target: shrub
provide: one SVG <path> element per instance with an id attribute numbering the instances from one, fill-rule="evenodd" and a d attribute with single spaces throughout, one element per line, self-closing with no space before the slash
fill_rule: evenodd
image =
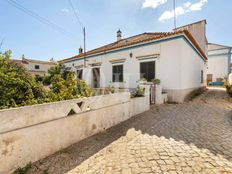
<path id="1" fill-rule="evenodd" d="M 224 86 L 226 88 L 230 86 L 230 84 L 228 80 L 225 80 L 224 83 L 223 87 Z"/>
<path id="2" fill-rule="evenodd" d="M 158 79 L 152 79 L 153 84 L 156 84 L 158 85 L 162 82 Z"/>
<path id="3" fill-rule="evenodd" d="M 145 93 L 145 88 L 140 88 L 142 87 L 138 86 L 131 92 L 131 98 L 139 97 L 143 97 Z"/>
<path id="4" fill-rule="evenodd" d="M 92 89 L 92 88 L 89 87 L 84 80 L 77 79 L 76 89 L 76 93 L 80 96 L 85 97 L 89 97 L 93 95 L 94 95 L 94 93 Z"/>
<path id="5" fill-rule="evenodd" d="M 147 82 L 148 81 L 144 78 L 142 78 L 139 80 L 139 84 L 146 84 Z"/>
<path id="6" fill-rule="evenodd" d="M 41 77 L 37 76 L 35 78 L 30 75 L 21 65 L 9 61 L 11 51 L 7 51 L 6 53 L 0 54 L 0 109 L 3 109 L 13 107 L 29 105 L 37 104 L 56 101 L 65 100 L 82 97 L 88 97 L 94 95 L 92 90 L 83 80 L 74 80 L 74 72 L 70 72 L 66 70 L 64 66 L 60 64 L 54 67 L 49 70 L 49 75 L 43 78 L 43 83 L 46 78 L 48 84 L 50 85 L 50 91 L 46 91 L 41 81 Z"/>
<path id="7" fill-rule="evenodd" d="M 115 87 L 110 85 L 107 87 L 106 87 L 105 91 L 106 89 L 106 92 L 114 93 L 115 91 Z"/>
<path id="8" fill-rule="evenodd" d="M 232 97 L 232 85 L 228 85 L 227 87 L 226 85 L 226 90 L 229 96 Z"/>
<path id="9" fill-rule="evenodd" d="M 29 170 L 30 170 L 32 166 L 31 161 L 30 163 L 25 166 L 26 167 L 20 168 L 20 167 L 13 172 L 13 174 L 27 174 Z"/>
<path id="10" fill-rule="evenodd" d="M 191 101 L 202 94 L 207 90 L 205 87 L 201 87 L 199 88 L 194 90 L 187 95 L 184 100 L 187 101 Z"/>
<path id="11" fill-rule="evenodd" d="M 18 64 L 9 61 L 10 56 L 12 51 L 8 51 L 0 55 L 0 99 L 1 97 L 0 104 L 0 109 L 19 106 L 41 103 L 46 95 L 46 91 L 43 88 L 41 84 L 37 83 L 33 77 L 29 74 L 27 72 L 23 67 Z"/>
<path id="12" fill-rule="evenodd" d="M 37 82 L 41 82 L 42 84 L 43 80 L 43 77 L 39 75 L 35 75 L 35 81 Z"/>

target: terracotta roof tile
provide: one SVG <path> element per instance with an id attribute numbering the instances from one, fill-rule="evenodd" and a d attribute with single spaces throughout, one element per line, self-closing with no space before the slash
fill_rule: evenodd
<path id="1" fill-rule="evenodd" d="M 120 40 L 110 44 L 94 49 L 85 53 L 86 54 L 82 53 L 73 57 L 62 60 L 61 62 L 69 61 L 81 58 L 83 58 L 85 55 L 86 57 L 100 53 L 125 47 L 141 43 L 155 40 L 164 39 L 169 37 L 178 35 L 183 34 L 187 37 L 206 60 L 207 60 L 207 57 L 198 44 L 190 33 L 186 30 L 178 30 L 180 31 L 168 32 L 162 32 L 148 33 L 144 33 Z"/>
<path id="2" fill-rule="evenodd" d="M 26 58 L 20 60 L 16 59 L 10 59 L 10 61 L 17 63 L 30 63 L 28 62 L 33 63 L 43 64 L 52 65 L 56 65 L 57 63 L 56 62 L 48 61 L 35 60 L 31 59 L 24 59 Z"/>

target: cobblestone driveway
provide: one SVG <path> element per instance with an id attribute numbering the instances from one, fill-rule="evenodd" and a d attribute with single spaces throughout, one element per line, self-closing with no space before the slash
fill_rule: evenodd
<path id="1" fill-rule="evenodd" d="M 232 174 L 232 104 L 223 90 L 215 90 L 211 89 L 193 101 L 182 104 L 167 104 L 160 106 L 153 106 L 150 111 L 146 112 L 135 117 L 100 134 L 93 136 L 66 149 L 38 162 L 34 163 L 30 173 L 46 173 L 62 174 L 66 173 L 73 174 L 107 174 L 111 174 L 164 173 L 207 173 Z"/>

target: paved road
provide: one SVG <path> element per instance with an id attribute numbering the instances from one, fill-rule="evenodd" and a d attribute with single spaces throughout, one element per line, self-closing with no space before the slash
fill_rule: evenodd
<path id="1" fill-rule="evenodd" d="M 134 117 L 129 120 L 106 131 L 91 137 L 49 157 L 35 163 L 29 173 L 46 173 L 62 174 L 66 173 L 73 174 L 108 174 L 115 174 L 160 173 L 213 173 L 232 174 L 232 103 L 227 96 L 224 90 L 210 89 L 202 95 L 190 102 L 182 104 L 167 104 L 160 106 L 153 106 L 150 111 L 144 113 Z"/>

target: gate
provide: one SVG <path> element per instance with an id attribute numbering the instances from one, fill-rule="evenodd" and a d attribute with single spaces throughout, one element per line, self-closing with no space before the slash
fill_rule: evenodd
<path id="1" fill-rule="evenodd" d="M 155 104 L 156 102 L 156 85 L 152 84 L 151 86 L 150 84 L 150 104 Z"/>

